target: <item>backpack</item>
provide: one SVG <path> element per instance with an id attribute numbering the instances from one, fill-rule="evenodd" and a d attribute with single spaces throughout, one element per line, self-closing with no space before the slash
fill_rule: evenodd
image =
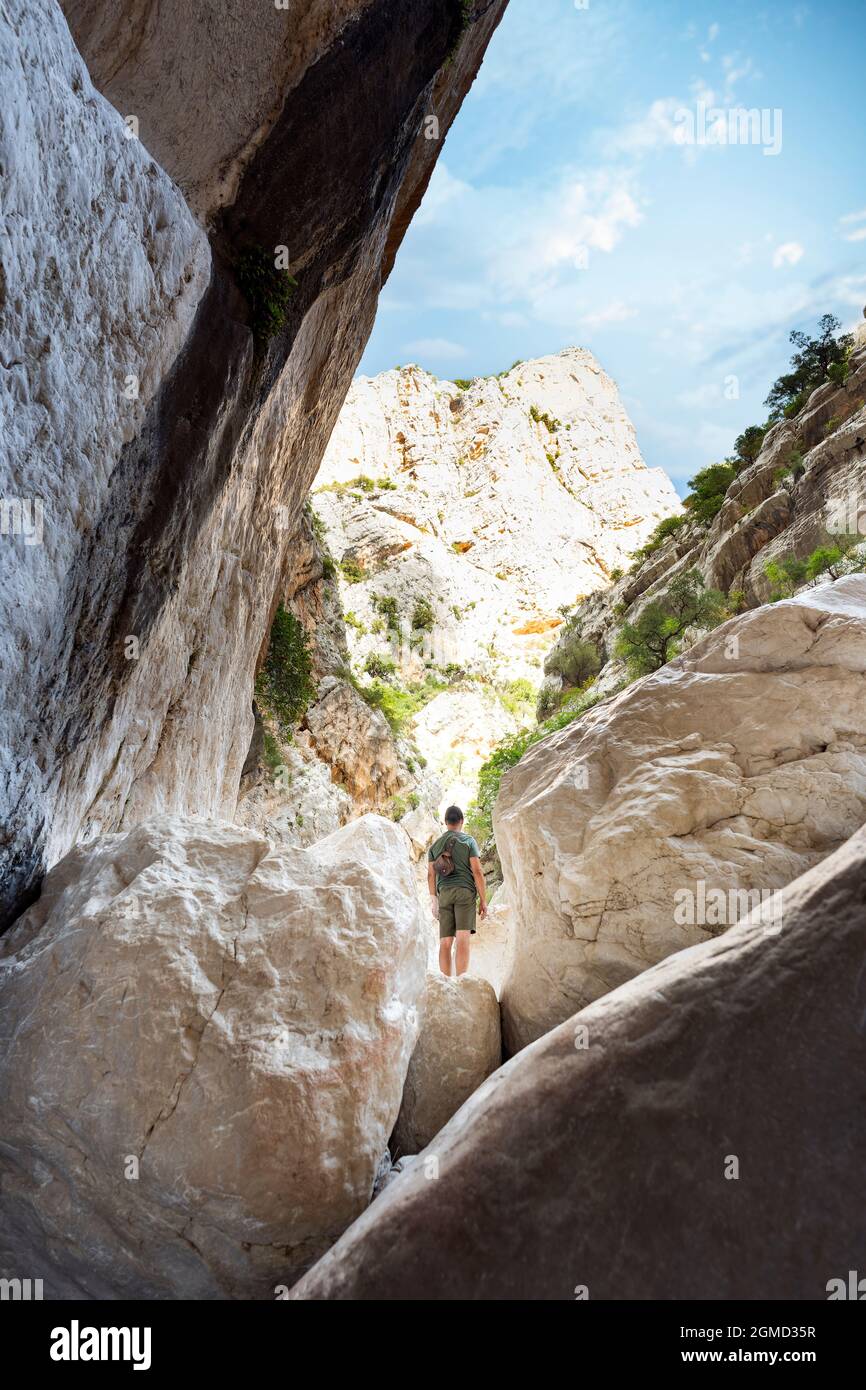
<path id="1" fill-rule="evenodd" d="M 453 860 L 453 847 L 458 841 L 458 836 L 452 833 L 439 855 L 432 862 L 435 872 L 442 877 L 448 876 L 454 872 L 455 868 Z"/>

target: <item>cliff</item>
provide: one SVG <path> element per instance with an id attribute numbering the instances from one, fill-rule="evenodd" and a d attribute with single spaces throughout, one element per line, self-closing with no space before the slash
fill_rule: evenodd
<path id="1" fill-rule="evenodd" d="M 284 576 L 300 510 L 371 327 L 379 289 L 506 1 L 459 6 L 448 0 L 332 0 L 265 9 L 254 25 L 240 0 L 225 0 L 198 13 L 140 0 L 132 7 L 67 3 L 68 26 L 56 3 L 11 0 L 0 15 L 0 59 L 11 118 L 0 130 L 0 157 L 8 182 L 3 208 L 2 444 L 0 494 L 41 515 L 41 543 L 4 535 L 2 759 L 0 801 L 5 830 L 0 901 L 7 922 L 36 894 L 43 872 L 79 838 L 129 826 L 158 810 L 231 816 L 253 731 L 252 682 Z M 425 139 L 424 115 L 438 116 L 440 140 Z"/>

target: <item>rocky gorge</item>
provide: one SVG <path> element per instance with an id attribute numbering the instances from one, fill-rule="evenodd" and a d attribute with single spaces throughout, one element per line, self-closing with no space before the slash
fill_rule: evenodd
<path id="1" fill-rule="evenodd" d="M 0 216 L 0 379 L 3 930 L 0 945 L 0 1279 L 39 1279 L 57 1300 L 817 1299 L 862 1257 L 866 942 L 866 334 L 826 330 L 789 393 L 680 499 L 663 471 L 646 467 L 616 385 L 590 351 L 576 346 L 477 379 L 441 380 L 415 364 L 355 377 L 382 287 L 507 0 L 412 0 L 411 15 L 393 0 L 292 0 L 250 19 L 235 0 L 207 8 L 8 1 L 0 9 L 2 212 Z M 439 973 L 422 861 L 446 801 L 468 802 L 495 892 L 464 976 Z"/>

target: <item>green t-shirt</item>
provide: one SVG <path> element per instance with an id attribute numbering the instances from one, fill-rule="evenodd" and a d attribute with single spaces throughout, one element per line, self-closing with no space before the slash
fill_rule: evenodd
<path id="1" fill-rule="evenodd" d="M 437 894 L 443 884 L 450 886 L 465 886 L 477 891 L 469 864 L 470 857 L 480 858 L 479 850 L 475 839 L 464 832 L 447 831 L 435 841 L 428 852 L 428 861 L 432 862 L 440 855 L 451 837 L 455 840 L 453 851 L 454 873 L 443 877 L 437 873 Z"/>

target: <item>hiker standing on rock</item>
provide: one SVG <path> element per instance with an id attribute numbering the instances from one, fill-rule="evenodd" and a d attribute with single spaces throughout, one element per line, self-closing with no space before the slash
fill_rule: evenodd
<path id="1" fill-rule="evenodd" d="M 456 976 L 468 971 L 470 956 L 470 937 L 476 930 L 476 894 L 480 902 L 478 913 L 482 919 L 487 915 L 486 888 L 476 841 L 462 830 L 464 818 L 460 808 L 452 805 L 445 811 L 446 832 L 435 841 L 428 852 L 428 886 L 433 914 L 439 920 L 439 966 L 444 975 L 452 974 L 452 947 L 456 935 Z"/>

